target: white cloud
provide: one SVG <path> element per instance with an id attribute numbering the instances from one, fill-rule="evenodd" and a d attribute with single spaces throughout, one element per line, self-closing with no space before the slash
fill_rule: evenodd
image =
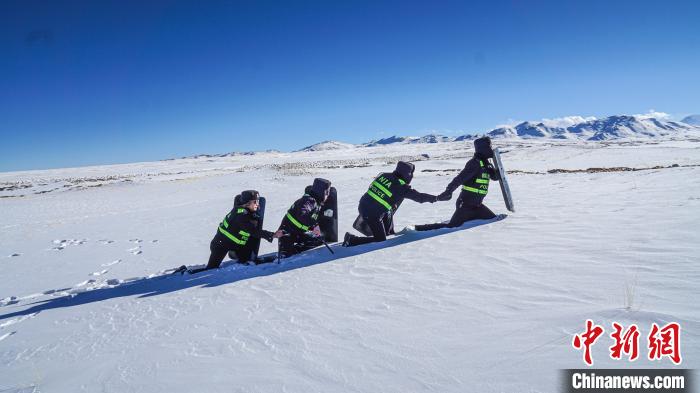
<path id="1" fill-rule="evenodd" d="M 584 122 L 596 120 L 597 118 L 593 116 L 586 117 L 578 116 L 564 116 L 566 117 L 555 118 L 551 119 L 545 118 L 540 121 L 548 127 L 559 127 L 564 128 L 572 126 Z"/>
<path id="2" fill-rule="evenodd" d="M 504 123 L 496 125 L 495 129 L 496 128 L 503 128 L 514 127 L 514 126 L 523 122 L 522 120 L 506 119 L 508 120 Z"/>
<path id="3" fill-rule="evenodd" d="M 634 116 L 643 119 L 655 118 L 661 120 L 671 120 L 672 116 L 670 114 L 663 112 L 659 112 L 652 109 L 645 114 L 636 114 L 632 116 Z"/>

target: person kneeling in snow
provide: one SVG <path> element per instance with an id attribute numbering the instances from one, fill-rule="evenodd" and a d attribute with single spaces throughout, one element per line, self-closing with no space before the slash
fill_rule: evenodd
<path id="1" fill-rule="evenodd" d="M 453 191 L 461 185 L 462 190 L 456 202 L 456 210 L 448 223 L 443 223 L 416 225 L 415 229 L 420 231 L 451 227 L 457 227 L 470 220 L 479 219 L 490 219 L 496 217 L 494 213 L 481 203 L 487 194 L 490 180 L 500 180 L 499 174 L 488 160 L 494 156 L 489 136 L 474 140 L 475 154 L 466 164 L 464 168 L 448 185 L 445 191 L 438 196 L 438 200 L 445 201 L 451 199 Z"/>
<path id="2" fill-rule="evenodd" d="M 248 241 L 252 238 L 260 238 L 272 242 L 273 238 L 280 238 L 283 234 L 282 230 L 274 233 L 257 228 L 260 217 L 257 212 L 259 205 L 259 193 L 254 190 L 246 190 L 235 198 L 234 206 L 219 225 L 217 232 L 210 244 L 211 254 L 206 269 L 217 269 L 229 251 L 234 251 L 238 262 L 247 262 L 256 258 L 255 252 Z"/>
<path id="3" fill-rule="evenodd" d="M 278 240 L 279 251 L 279 255 L 282 259 L 319 246 L 323 244 L 322 240 L 323 236 L 318 226 L 319 213 L 322 209 L 323 204 L 327 199 L 330 193 L 331 186 L 331 182 L 325 179 L 320 178 L 316 178 L 311 186 L 306 187 L 305 194 L 300 198 L 294 202 L 282 220 L 279 230 L 284 232 L 284 236 Z"/>
<path id="4" fill-rule="evenodd" d="M 387 234 L 393 234 L 393 216 L 400 205 L 405 198 L 421 203 L 429 202 L 433 203 L 437 201 L 437 196 L 418 192 L 409 185 L 413 177 L 415 166 L 410 163 L 399 161 L 394 171 L 390 173 L 380 173 L 371 183 L 369 189 L 360 199 L 358 210 L 362 219 L 371 231 L 373 237 L 359 237 L 346 232 L 342 246 L 347 247 L 374 242 L 385 241 Z"/>

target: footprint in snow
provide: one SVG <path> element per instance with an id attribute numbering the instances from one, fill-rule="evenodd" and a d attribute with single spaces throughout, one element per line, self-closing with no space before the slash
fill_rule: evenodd
<path id="1" fill-rule="evenodd" d="M 14 253 L 10 255 L 9 254 L 8 258 L 17 257 L 22 255 L 19 253 Z"/>
<path id="2" fill-rule="evenodd" d="M 53 289 L 45 291 L 40 294 L 38 294 L 39 296 L 44 295 L 53 295 L 58 293 L 58 294 L 62 293 L 71 289 L 72 288 L 61 288 L 59 289 Z"/>
<path id="3" fill-rule="evenodd" d="M 157 243 L 158 241 L 156 238 L 155 240 L 151 240 L 151 243 Z"/>
<path id="4" fill-rule="evenodd" d="M 5 306 L 15 304 L 19 302 L 18 297 L 14 296 L 11 296 L 6 298 L 0 299 L 0 306 Z"/>
<path id="5" fill-rule="evenodd" d="M 17 333 L 16 331 L 12 331 L 12 332 L 4 334 L 5 335 L 0 336 L 0 341 L 1 341 Z"/>
<path id="6" fill-rule="evenodd" d="M 123 260 L 120 259 L 118 259 L 111 262 L 103 264 L 100 266 L 106 267 L 114 265 L 119 263 Z"/>
<path id="7" fill-rule="evenodd" d="M 16 324 L 28 319 L 35 317 L 38 313 L 37 312 L 17 318 L 11 319 L 2 323 L 0 323 L 0 328 L 4 328 L 8 326 Z"/>
<path id="8" fill-rule="evenodd" d="M 87 280 L 77 284 L 72 288 L 71 289 L 81 288 L 94 283 L 97 282 L 97 281 L 93 279 L 88 279 L 90 280 Z"/>
<path id="9" fill-rule="evenodd" d="M 110 244 L 115 242 L 112 240 L 102 239 L 97 241 L 99 242 L 106 245 L 106 244 Z"/>
<path id="10" fill-rule="evenodd" d="M 109 272 L 108 268 L 99 272 L 94 272 L 89 275 L 92 276 L 100 276 L 105 274 Z"/>
<path id="11" fill-rule="evenodd" d="M 133 243 L 136 243 L 137 244 L 142 242 L 144 240 L 138 239 L 130 239 L 129 241 Z"/>
<path id="12" fill-rule="evenodd" d="M 53 240 L 53 244 L 57 245 L 51 249 L 59 251 L 65 249 L 67 246 L 72 245 L 81 245 L 86 243 L 87 239 L 65 239 L 61 240 Z"/>
<path id="13" fill-rule="evenodd" d="M 140 246 L 139 246 L 126 250 L 129 252 L 133 254 L 133 255 L 137 255 L 142 253 Z"/>

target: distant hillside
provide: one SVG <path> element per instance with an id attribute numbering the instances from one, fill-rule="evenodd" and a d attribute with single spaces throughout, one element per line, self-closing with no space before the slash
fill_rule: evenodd
<path id="1" fill-rule="evenodd" d="M 336 141 L 325 141 L 316 144 L 305 147 L 296 151 L 318 151 L 337 150 L 341 150 L 355 147 L 355 145 Z"/>
<path id="2" fill-rule="evenodd" d="M 565 118 L 566 122 L 556 121 L 541 121 L 537 122 L 527 121 L 511 126 L 503 126 L 481 134 L 467 134 L 455 137 L 450 137 L 437 134 L 431 134 L 420 137 L 410 136 L 392 136 L 356 145 L 343 142 L 328 140 L 305 147 L 296 151 L 307 152 L 351 149 L 358 147 L 369 147 L 399 144 L 426 144 L 452 142 L 472 140 L 482 135 L 487 135 L 491 138 L 576 140 L 599 141 L 632 138 L 655 138 L 689 134 L 700 135 L 700 115 L 691 115 L 678 122 L 659 119 L 646 115 L 616 115 L 600 119 L 573 116 Z M 233 152 L 224 154 L 212 155 L 205 154 L 184 158 L 218 157 L 259 154 L 259 152 Z M 264 153 L 278 153 L 274 150 L 269 150 Z"/>
<path id="3" fill-rule="evenodd" d="M 692 125 L 696 126 L 700 126 L 700 115 L 690 115 L 681 120 L 681 122 Z"/>

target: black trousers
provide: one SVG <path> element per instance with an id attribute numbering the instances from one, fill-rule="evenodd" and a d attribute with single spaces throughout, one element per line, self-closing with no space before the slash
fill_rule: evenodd
<path id="1" fill-rule="evenodd" d="M 489 208 L 482 204 L 475 206 L 466 206 L 462 205 L 458 207 L 451 217 L 449 223 L 440 223 L 420 225 L 416 225 L 415 229 L 419 231 L 431 230 L 448 227 L 457 227 L 468 221 L 478 219 L 491 219 L 497 216 L 489 209 Z"/>
<path id="2" fill-rule="evenodd" d="M 349 246 L 353 246 L 375 242 L 381 242 L 386 240 L 387 234 L 392 232 L 392 215 L 388 212 L 383 215 L 372 217 L 363 216 L 363 219 L 367 224 L 372 232 L 373 236 L 371 237 L 361 237 L 353 235 L 350 235 L 348 240 Z"/>
<path id="3" fill-rule="evenodd" d="M 289 234 L 278 239 L 278 249 L 281 257 L 284 258 L 321 246 L 323 243 L 320 239 L 316 239 L 301 233 L 292 232 L 287 228 L 282 228 Z"/>
<path id="4" fill-rule="evenodd" d="M 236 255 L 238 262 L 247 262 L 253 258 L 253 251 L 250 247 L 235 245 L 229 240 L 220 236 L 218 232 L 217 234 L 211 242 L 210 245 L 211 254 L 206 269 L 213 269 L 219 267 L 229 251 L 233 251 Z"/>

